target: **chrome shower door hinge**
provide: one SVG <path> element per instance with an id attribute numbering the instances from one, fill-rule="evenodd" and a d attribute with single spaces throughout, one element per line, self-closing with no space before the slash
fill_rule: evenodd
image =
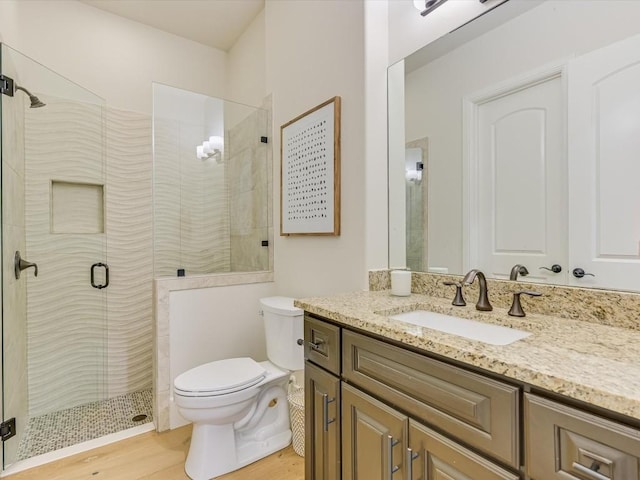
<path id="1" fill-rule="evenodd" d="M 3 442 L 7 440 L 16 435 L 16 421 L 15 417 L 7 420 L 1 423 L 0 424 L 0 440 Z"/>
<path id="2" fill-rule="evenodd" d="M 0 93 L 10 96 L 14 96 L 14 80 L 9 77 L 0 74 Z"/>

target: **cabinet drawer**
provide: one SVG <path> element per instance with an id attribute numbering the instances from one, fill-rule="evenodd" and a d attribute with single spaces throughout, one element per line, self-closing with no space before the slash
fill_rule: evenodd
<path id="1" fill-rule="evenodd" d="M 449 433 L 467 444 L 477 448 L 516 468 L 520 467 L 519 448 L 519 424 L 518 420 L 519 404 L 518 388 L 467 371 L 359 334 L 345 330 L 343 334 L 343 378 L 363 388 L 410 413 L 418 419 Z"/>
<path id="2" fill-rule="evenodd" d="M 526 394 L 524 402 L 525 426 L 525 441 L 527 472 L 534 480 L 572 479 L 579 480 L 640 480 L 639 472 L 640 448 L 640 431 L 626 426 L 538 396 Z"/>
<path id="3" fill-rule="evenodd" d="M 500 480 L 519 480 L 520 476 L 501 468 L 480 456 L 432 430 L 412 420 L 409 424 L 409 431 L 412 471 L 418 473 L 418 478 L 425 479 L 447 479 Z M 410 478 L 414 478 L 415 473 Z"/>
<path id="4" fill-rule="evenodd" d="M 336 326 L 322 321 L 309 316 L 305 314 L 304 329 L 304 348 L 305 358 L 317 365 L 337 375 L 340 375 L 340 328 Z"/>

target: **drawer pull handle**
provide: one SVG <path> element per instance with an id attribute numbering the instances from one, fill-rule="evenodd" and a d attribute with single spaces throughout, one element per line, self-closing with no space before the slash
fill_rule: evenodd
<path id="1" fill-rule="evenodd" d="M 597 472 L 601 466 L 597 462 L 593 462 L 592 467 L 586 467 L 578 463 L 574 462 L 573 467 L 576 471 L 581 473 L 590 478 L 597 480 L 609 480 L 610 477 L 601 474 Z"/>
<path id="2" fill-rule="evenodd" d="M 419 453 L 414 453 L 412 449 L 411 448 L 407 448 L 407 480 L 413 480 L 413 461 L 417 459 L 419 457 Z"/>
<path id="3" fill-rule="evenodd" d="M 335 418 L 329 420 L 329 403 L 335 402 L 335 398 L 329 399 L 328 394 L 323 394 L 323 428 L 324 432 L 328 432 L 329 424 L 335 422 Z"/>
<path id="4" fill-rule="evenodd" d="M 393 476 L 400 468 L 399 464 L 394 466 L 393 461 L 393 447 L 400 443 L 400 440 L 396 440 L 390 435 L 388 435 L 388 450 L 389 472 L 389 480 L 393 480 Z"/>
<path id="5" fill-rule="evenodd" d="M 321 340 L 319 340 L 315 343 L 309 340 L 308 344 L 311 349 L 317 351 L 321 349 L 321 347 L 325 342 Z"/>

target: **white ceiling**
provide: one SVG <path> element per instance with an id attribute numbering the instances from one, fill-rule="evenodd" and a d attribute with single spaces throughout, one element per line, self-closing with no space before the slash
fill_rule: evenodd
<path id="1" fill-rule="evenodd" d="M 265 0 L 79 0 L 84 3 L 100 9 L 147 25 L 224 51 L 228 51 L 251 22 L 265 6 Z"/>

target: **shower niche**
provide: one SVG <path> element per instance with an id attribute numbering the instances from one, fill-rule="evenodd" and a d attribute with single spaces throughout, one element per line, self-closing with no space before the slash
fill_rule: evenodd
<path id="1" fill-rule="evenodd" d="M 53 180 L 51 184 L 51 232 L 61 234 L 79 233 L 94 234 L 100 234 L 105 232 L 104 217 L 104 185 L 100 184 L 78 183 Z"/>

